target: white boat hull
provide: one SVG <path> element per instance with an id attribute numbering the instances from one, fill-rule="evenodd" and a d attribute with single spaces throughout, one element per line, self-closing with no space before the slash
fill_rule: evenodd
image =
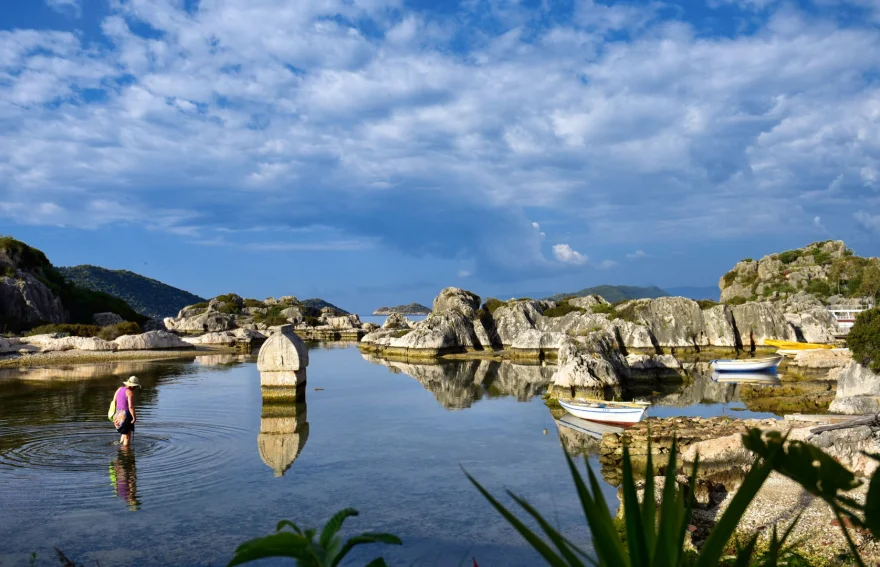
<path id="1" fill-rule="evenodd" d="M 571 403 L 560 400 L 560 405 L 570 414 L 581 419 L 606 423 L 634 424 L 640 421 L 644 417 L 647 407 L 621 407 L 607 406 L 603 407 L 584 404 Z"/>
<path id="2" fill-rule="evenodd" d="M 768 358 L 754 359 L 746 359 L 714 360 L 710 363 L 715 370 L 726 372 L 759 372 L 774 369 L 779 365 L 783 358 L 782 356 L 777 356 Z"/>

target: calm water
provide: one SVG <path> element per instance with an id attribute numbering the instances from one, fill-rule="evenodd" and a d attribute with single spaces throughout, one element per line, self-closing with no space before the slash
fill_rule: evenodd
<path id="1" fill-rule="evenodd" d="M 328 347 L 310 350 L 307 403 L 280 421 L 291 426 L 289 433 L 268 433 L 272 420 L 262 420 L 259 375 L 252 359 L 227 356 L 203 357 L 194 362 L 125 363 L 0 373 L 0 565 L 27 565 L 31 552 L 38 553 L 38 563 L 54 564 L 53 545 L 81 564 L 99 561 L 101 565 L 225 565 L 238 542 L 270 532 L 281 518 L 316 527 L 343 506 L 356 507 L 362 515 L 347 522 L 345 534 L 375 529 L 395 533 L 405 541 L 403 548 L 375 547 L 351 558 L 354 566 L 381 552 L 392 565 L 471 565 L 474 556 L 482 566 L 541 564 L 536 557 L 476 492 L 463 475 L 462 466 L 499 496 L 506 487 L 530 500 L 572 539 L 589 548 L 589 535 L 577 507 L 553 418 L 540 399 L 554 369 L 484 362 L 464 362 L 434 366 L 382 363 L 365 358 L 355 347 Z M 703 380 L 659 400 L 650 415 L 716 415 L 741 406 L 732 387 Z M 136 373 L 144 386 L 138 397 L 138 428 L 130 451 L 121 450 L 105 411 L 119 378 Z M 616 488 L 604 486 L 607 497 L 616 504 Z M 738 410 L 737 417 L 769 415 Z"/>

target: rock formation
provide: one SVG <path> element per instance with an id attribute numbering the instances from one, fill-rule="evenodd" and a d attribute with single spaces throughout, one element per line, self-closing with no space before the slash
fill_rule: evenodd
<path id="1" fill-rule="evenodd" d="M 124 335 L 119 337 L 113 341 L 116 346 L 117 350 L 150 350 L 169 349 L 192 348 L 192 345 L 183 341 L 175 334 L 165 331 L 150 331 L 146 333 L 135 335 Z"/>
<path id="2" fill-rule="evenodd" d="M 398 330 L 401 329 L 410 329 L 412 326 L 411 322 L 404 316 L 395 312 L 391 312 L 381 328 L 386 329 Z"/>
<path id="3" fill-rule="evenodd" d="M 0 277 L 0 317 L 7 321 L 14 322 L 27 328 L 46 322 L 53 323 L 61 323 L 67 321 L 68 314 L 61 301 L 47 286 L 29 273 L 18 270 L 15 277 Z"/>
<path id="4" fill-rule="evenodd" d="M 192 335 L 220 333 L 242 329 L 254 331 L 266 331 L 272 326 L 292 324 L 297 332 L 309 339 L 319 340 L 336 339 L 358 339 L 368 332 L 369 326 L 362 323 L 357 315 L 347 313 L 320 300 L 306 300 L 309 305 L 292 296 L 284 296 L 277 299 L 271 297 L 264 300 L 244 299 L 235 294 L 225 294 L 206 302 L 185 307 L 176 316 L 164 319 L 165 328 L 178 333 Z"/>
<path id="5" fill-rule="evenodd" d="M 563 343 L 558 354 L 558 370 L 553 376 L 553 385 L 562 388 L 578 388 L 595 389 L 619 386 L 621 377 L 629 377 L 629 366 L 619 351 L 615 340 L 610 334 L 600 331 L 592 333 L 581 345 L 569 339 Z"/>
<path id="6" fill-rule="evenodd" d="M 794 330 L 786 319 L 781 309 L 776 305 L 770 302 L 750 302 L 733 307 L 733 317 L 744 348 L 762 345 L 766 339 L 776 339 L 792 341 L 797 340 Z"/>
<path id="7" fill-rule="evenodd" d="M 826 241 L 811 244 L 803 248 L 768 255 L 757 261 L 747 259 L 740 262 L 719 280 L 722 302 L 750 300 L 783 300 L 797 293 L 806 292 L 827 304 L 861 296 L 873 296 L 877 291 L 876 287 L 880 281 L 880 258 L 859 258 L 841 241 Z"/>
<path id="8" fill-rule="evenodd" d="M 261 390 L 264 401 L 290 401 L 305 402 L 306 368 L 309 364 L 307 346 L 293 331 L 293 325 L 284 325 L 273 329 L 272 333 L 262 346 L 258 356 L 257 366 L 261 376 Z"/>
<path id="9" fill-rule="evenodd" d="M 375 310 L 371 315 L 389 315 L 393 314 L 406 315 L 426 315 L 430 313 L 431 309 L 423 305 L 416 303 L 412 303 L 407 305 L 400 305 L 392 307 L 381 307 Z"/>
<path id="10" fill-rule="evenodd" d="M 880 375 L 852 360 L 839 374 L 836 395 L 829 408 L 830 413 L 857 414 L 880 413 Z"/>

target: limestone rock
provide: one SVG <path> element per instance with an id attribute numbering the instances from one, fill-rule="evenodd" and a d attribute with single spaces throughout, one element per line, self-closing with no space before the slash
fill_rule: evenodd
<path id="1" fill-rule="evenodd" d="M 836 395 L 829 408 L 829 413 L 854 414 L 880 413 L 880 375 L 852 360 L 839 374 Z"/>
<path id="2" fill-rule="evenodd" d="M 413 330 L 402 337 L 394 339 L 390 342 L 391 346 L 400 348 L 432 350 L 438 352 L 456 350 L 464 348 L 475 348 L 481 346 L 475 334 L 472 321 L 457 310 L 448 310 L 438 314 L 433 314 L 424 320 L 414 325 Z"/>
<path id="3" fill-rule="evenodd" d="M 662 297 L 654 299 L 633 300 L 622 305 L 620 309 L 631 310 L 637 319 L 647 326 L 656 340 L 656 344 L 661 347 L 693 347 L 705 343 L 703 336 L 703 313 L 699 305 L 693 300 L 681 297 Z"/>
<path id="4" fill-rule="evenodd" d="M 295 306 L 291 306 L 281 310 L 280 315 L 284 317 L 288 321 L 292 323 L 297 323 L 303 320 L 303 315 L 302 311 L 299 307 Z"/>
<path id="5" fill-rule="evenodd" d="M 164 331 L 150 331 L 145 333 L 136 335 L 123 335 L 112 341 L 116 344 L 117 350 L 149 350 L 183 348 L 191 348 L 193 346 L 181 340 L 177 335 Z"/>
<path id="6" fill-rule="evenodd" d="M 480 306 L 480 297 L 472 292 L 453 287 L 449 287 L 442 290 L 433 303 L 433 314 L 439 314 L 454 311 L 469 319 L 474 319 Z"/>
<path id="7" fill-rule="evenodd" d="M 609 320 L 607 315 L 600 314 L 572 312 L 560 317 L 538 317 L 536 323 L 536 328 L 541 331 L 567 334 L 573 336 L 585 336 L 591 332 L 602 330 L 613 334 L 617 320 L 613 322 Z"/>
<path id="8" fill-rule="evenodd" d="M 620 344 L 628 348 L 649 349 L 656 348 L 655 340 L 649 328 L 643 325 L 621 320 L 613 320 L 616 330 L 616 335 Z"/>
<path id="9" fill-rule="evenodd" d="M 206 334 L 195 337 L 185 337 L 181 340 L 189 344 L 196 345 L 210 345 L 233 346 L 239 343 L 266 339 L 265 335 L 259 331 L 247 329 L 236 329 L 231 331 L 224 331 Z"/>
<path id="10" fill-rule="evenodd" d="M 404 316 L 395 312 L 391 312 L 382 326 L 383 329 L 407 329 L 411 328 L 411 322 Z"/>
<path id="11" fill-rule="evenodd" d="M 739 346 L 737 339 L 737 334 L 734 319 L 733 312 L 729 306 L 725 305 L 717 305 L 703 311 L 703 337 L 702 346 L 710 346 L 734 348 Z"/>
<path id="12" fill-rule="evenodd" d="M 51 334 L 35 335 L 17 340 L 16 344 L 21 345 L 32 345 L 38 348 L 39 352 L 56 352 L 72 350 L 95 351 L 112 351 L 117 349 L 115 344 L 98 338 L 69 336 L 63 336 L 57 333 Z"/>
<path id="13" fill-rule="evenodd" d="M 526 300 L 510 302 L 496 309 L 493 315 L 497 335 L 502 345 L 511 345 L 519 334 L 536 328 L 536 324 L 544 310 L 551 306 L 553 302 Z"/>
<path id="14" fill-rule="evenodd" d="M 749 465 L 754 459 L 750 452 L 742 444 L 742 434 L 735 434 L 693 443 L 682 452 L 682 459 L 684 463 L 693 463 L 698 455 L 701 464 L 705 466 L 730 467 Z"/>
<path id="15" fill-rule="evenodd" d="M 570 387 L 594 389 L 609 386 L 616 386 L 620 385 L 621 371 L 624 367 L 628 377 L 628 367 L 617 351 L 615 341 L 608 333 L 596 332 L 586 339 L 588 344 L 582 346 L 570 340 L 565 341 L 559 348 L 558 359 L 558 369 L 553 376 L 554 386 L 566 388 Z"/>
<path id="16" fill-rule="evenodd" d="M 212 309 L 194 316 L 175 319 L 169 318 L 165 318 L 165 324 L 168 329 L 178 332 L 187 333 L 196 333 L 200 334 L 204 333 L 230 330 L 237 327 L 236 319 L 234 315 L 219 312 Z"/>
<path id="17" fill-rule="evenodd" d="M 346 315 L 322 316 L 323 323 L 333 329 L 342 330 L 357 329 L 361 327 L 361 322 L 358 315 L 354 314 L 350 314 Z"/>
<path id="18" fill-rule="evenodd" d="M 828 453 L 851 470 L 858 476 L 870 478 L 878 468 L 878 462 L 865 454 L 880 454 L 880 432 L 868 426 L 857 427 L 828 431 L 820 433 L 811 437 L 810 442 Z"/>
<path id="19" fill-rule="evenodd" d="M 604 298 L 598 295 L 587 295 L 587 296 L 571 298 L 568 301 L 569 305 L 581 308 L 589 312 L 592 307 L 599 305 L 605 305 L 609 304 Z"/>
<path id="20" fill-rule="evenodd" d="M 818 349 L 814 350 L 808 350 L 798 351 L 791 362 L 790 365 L 805 369 L 816 370 L 823 370 L 835 368 L 843 368 L 850 364 L 852 360 L 852 353 L 847 349 Z M 840 379 L 837 375 L 833 379 Z"/>
<path id="21" fill-rule="evenodd" d="M 18 270 L 16 277 L 0 277 L 0 313 L 7 320 L 20 322 L 25 325 L 35 325 L 43 322 L 62 323 L 67 320 L 67 313 L 59 298 L 55 296 L 49 288 L 35 277 L 28 273 Z"/>
<path id="22" fill-rule="evenodd" d="M 115 313 L 109 312 L 105 312 L 103 313 L 97 313 L 93 315 L 93 321 L 95 325 L 102 326 L 108 326 L 115 325 L 119 323 L 123 322 L 123 318 Z"/>
<path id="23" fill-rule="evenodd" d="M 89 351 L 112 351 L 117 350 L 117 345 L 113 343 L 99 338 L 91 337 L 83 337 L 69 336 L 59 338 L 43 345 L 40 351 L 46 352 L 74 350 Z"/>
<path id="24" fill-rule="evenodd" d="M 0 337 L 0 354 L 16 353 L 22 348 L 22 344 L 18 338 L 8 338 Z"/>
<path id="25" fill-rule="evenodd" d="M 744 348 L 748 348 L 753 345 L 759 346 L 764 344 L 765 339 L 776 339 L 792 341 L 797 339 L 792 327 L 787 321 L 780 307 L 770 302 L 748 302 L 733 307 L 733 315 Z"/>
<path id="26" fill-rule="evenodd" d="M 521 350 L 539 351 L 556 350 L 565 342 L 570 340 L 568 335 L 561 333 L 545 332 L 534 329 L 530 329 L 517 335 L 510 347 L 514 349 Z"/>

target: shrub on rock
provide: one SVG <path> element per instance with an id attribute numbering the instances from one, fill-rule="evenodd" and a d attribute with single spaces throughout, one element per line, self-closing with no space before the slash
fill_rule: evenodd
<path id="1" fill-rule="evenodd" d="M 847 344 L 853 355 L 854 360 L 876 371 L 880 371 L 880 308 L 863 311 L 858 316 L 855 323 L 847 337 Z"/>

